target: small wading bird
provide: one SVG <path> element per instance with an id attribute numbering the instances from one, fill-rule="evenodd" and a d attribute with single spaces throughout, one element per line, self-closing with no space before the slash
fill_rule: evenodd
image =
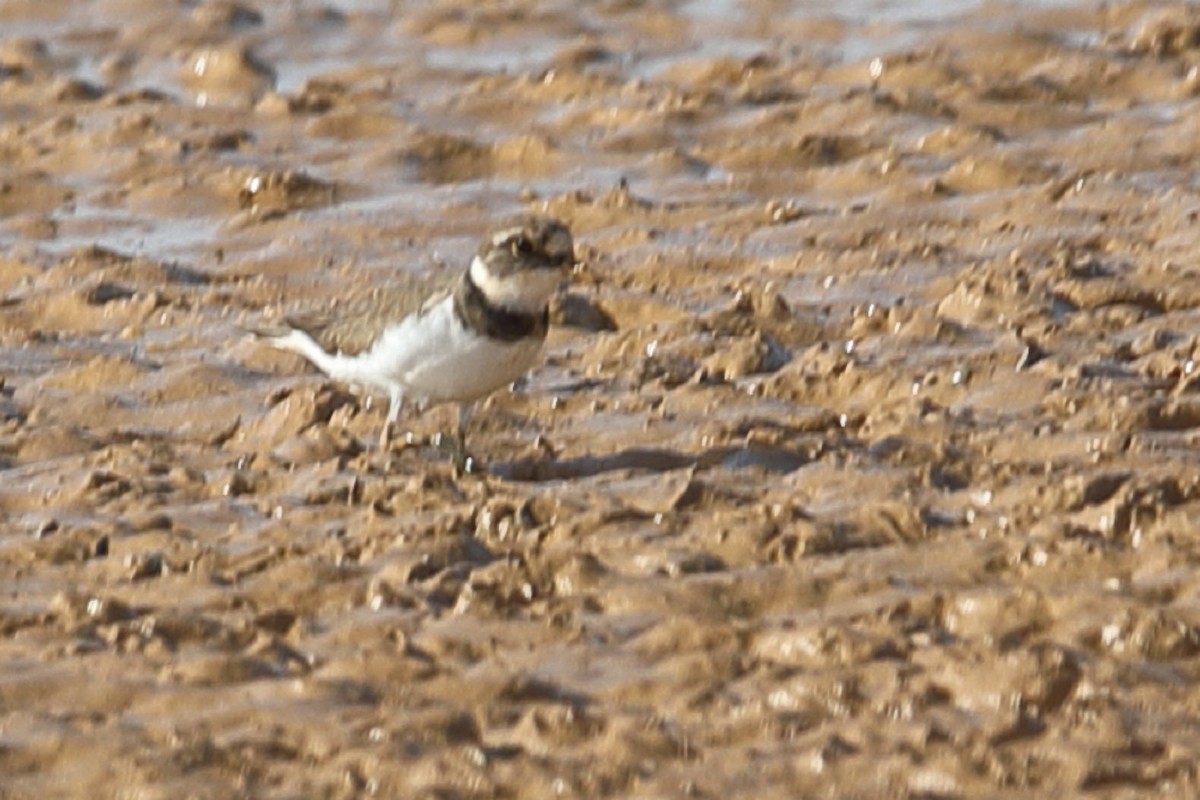
<path id="1" fill-rule="evenodd" d="M 518 379 L 534 365 L 547 333 L 549 300 L 576 261 L 570 229 L 554 218 L 529 213 L 501 222 L 486 234 L 470 265 L 453 286 L 432 296 L 414 310 L 423 297 L 377 295 L 375 307 L 359 314 L 289 317 L 277 325 L 261 325 L 250 330 L 255 337 L 276 348 L 301 355 L 327 376 L 354 388 L 388 396 L 389 408 L 379 441 L 381 449 L 388 449 L 396 422 L 406 402 L 422 407 L 452 401 L 460 403 L 455 458 L 459 467 L 470 468 L 464 441 L 474 401 Z"/>

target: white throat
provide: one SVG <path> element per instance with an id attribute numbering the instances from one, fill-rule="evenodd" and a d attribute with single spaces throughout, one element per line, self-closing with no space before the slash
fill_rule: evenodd
<path id="1" fill-rule="evenodd" d="M 496 277 L 482 260 L 475 255 L 469 270 L 471 279 L 489 303 L 515 312 L 537 313 L 542 311 L 562 280 L 560 275 L 553 270 L 541 269 L 522 270 L 504 277 Z"/>

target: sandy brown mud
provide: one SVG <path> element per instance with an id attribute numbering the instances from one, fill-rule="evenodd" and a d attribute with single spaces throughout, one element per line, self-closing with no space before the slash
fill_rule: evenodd
<path id="1" fill-rule="evenodd" d="M 309 3 L 62 2 L 0 4 L 0 797 L 1126 797 L 1200 792 L 1200 600 L 1199 185 L 1200 13 L 1179 4 L 984 11 L 913 29 L 801 17 L 768 0 L 744 3 L 744 18 L 707 17 L 667 3 L 362 4 L 347 12 Z M 425 446 L 373 451 L 382 411 L 240 337 L 239 324 L 369 293 L 395 277 L 459 269 L 490 220 L 525 206 L 555 213 L 574 227 L 584 268 L 561 300 L 543 367 L 478 410 L 471 446 L 489 470 L 457 479 L 444 454 Z M 453 408 L 407 419 L 417 441 L 452 425 Z"/>

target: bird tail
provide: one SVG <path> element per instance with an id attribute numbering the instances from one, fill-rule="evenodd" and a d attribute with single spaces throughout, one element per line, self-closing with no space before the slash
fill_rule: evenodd
<path id="1" fill-rule="evenodd" d="M 292 326 L 282 322 L 260 322 L 258 323 L 241 325 L 237 326 L 243 334 L 253 340 L 271 344 L 276 340 L 283 338 L 295 330 Z"/>
<path id="2" fill-rule="evenodd" d="M 277 349 L 298 354 L 322 369 L 326 369 L 330 357 L 308 333 L 287 323 L 276 323 L 264 322 L 243 326 L 242 330 L 252 339 Z"/>

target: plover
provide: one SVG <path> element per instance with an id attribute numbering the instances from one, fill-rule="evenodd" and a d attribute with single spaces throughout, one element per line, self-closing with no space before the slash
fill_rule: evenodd
<path id="1" fill-rule="evenodd" d="M 518 379 L 534 365 L 547 333 L 549 300 L 575 262 L 573 238 L 566 224 L 544 215 L 526 214 L 502 221 L 486 234 L 468 268 L 451 287 L 426 299 L 419 309 L 412 311 L 412 296 L 377 305 L 366 313 L 338 316 L 285 318 L 282 325 L 255 326 L 250 332 L 273 347 L 301 355 L 329 377 L 357 389 L 388 396 L 389 407 L 379 441 L 381 449 L 387 449 L 400 413 L 408 402 L 423 407 L 445 402 L 459 402 L 458 459 L 465 459 L 465 433 L 474 401 Z M 375 298 L 389 299 L 385 291 Z"/>

